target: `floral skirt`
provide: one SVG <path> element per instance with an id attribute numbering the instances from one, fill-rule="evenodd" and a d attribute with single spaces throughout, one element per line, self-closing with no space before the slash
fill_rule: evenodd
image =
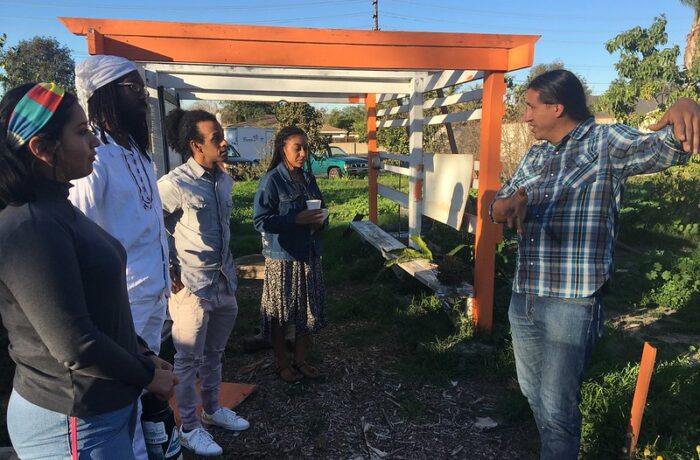
<path id="1" fill-rule="evenodd" d="M 325 291 L 321 261 L 321 257 L 311 257 L 309 262 L 265 259 L 265 272 L 261 305 L 262 331 L 265 337 L 270 337 L 273 322 L 294 324 L 297 336 L 316 332 L 325 325 Z"/>

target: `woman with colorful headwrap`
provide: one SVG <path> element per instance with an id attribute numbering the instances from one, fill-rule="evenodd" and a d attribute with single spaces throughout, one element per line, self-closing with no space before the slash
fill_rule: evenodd
<path id="1" fill-rule="evenodd" d="M 119 242 L 87 218 L 68 201 L 69 181 L 91 174 L 98 139 L 88 130 L 86 115 L 75 97 L 52 83 L 22 85 L 7 92 L 0 103 L 0 226 L 0 313 L 10 341 L 10 355 L 16 365 L 12 394 L 8 405 L 7 424 L 11 440 L 20 459 L 59 458 L 133 459 L 131 439 L 135 423 L 135 403 L 144 387 L 165 399 L 171 395 L 175 381 L 169 364 L 152 355 L 136 335 L 131 317 L 125 281 L 125 252 Z"/>

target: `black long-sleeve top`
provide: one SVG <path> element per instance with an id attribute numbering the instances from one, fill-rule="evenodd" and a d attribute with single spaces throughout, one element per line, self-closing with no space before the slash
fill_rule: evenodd
<path id="1" fill-rule="evenodd" d="M 13 384 L 15 391 L 30 402 L 47 409 L 73 416 L 93 416 L 122 408 L 136 400 L 142 390 L 153 379 L 154 363 L 140 354 L 129 305 L 125 276 L 126 254 L 120 243 L 86 217 L 67 200 L 69 185 L 41 179 L 37 186 L 37 200 L 18 206 L 10 206 L 0 212 L 0 312 L 10 340 L 9 353 L 16 365 Z"/>

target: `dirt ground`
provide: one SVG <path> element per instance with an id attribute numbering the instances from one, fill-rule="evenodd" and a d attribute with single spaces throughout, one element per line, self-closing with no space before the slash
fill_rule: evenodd
<path id="1" fill-rule="evenodd" d="M 224 365 L 224 380 L 258 384 L 257 391 L 237 408 L 238 413 L 251 421 L 251 428 L 241 434 L 213 428 L 211 432 L 224 449 L 223 458 L 272 458 L 405 459 L 533 459 L 537 435 L 534 425 L 510 426 L 499 423 L 494 427 L 489 427 L 489 420 L 480 420 L 478 414 L 496 406 L 505 389 L 475 377 L 470 380 L 446 382 L 440 386 L 408 382 L 394 371 L 397 358 L 392 341 L 366 347 L 347 343 L 347 338 L 364 327 L 362 323 L 344 323 L 340 325 L 331 324 L 315 337 L 316 346 L 310 358 L 321 370 L 324 376 L 320 380 L 288 384 L 280 380 L 275 372 L 271 350 L 263 350 L 250 354 L 242 353 L 243 332 L 235 333 L 227 350 Z M 238 296 L 258 296 L 258 286 L 240 286 Z M 186 452 L 185 459 L 198 458 Z"/>

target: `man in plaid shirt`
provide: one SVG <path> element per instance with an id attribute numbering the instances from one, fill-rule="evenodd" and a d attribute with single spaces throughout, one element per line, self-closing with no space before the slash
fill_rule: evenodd
<path id="1" fill-rule="evenodd" d="M 532 409 L 541 438 L 541 459 L 577 459 L 580 444 L 581 416 L 579 408 L 581 382 L 592 346 L 602 329 L 602 289 L 612 273 L 613 255 L 624 186 L 627 178 L 633 175 L 657 172 L 674 165 L 686 163 L 700 148 L 700 105 L 689 99 L 681 99 L 669 109 L 660 122 L 650 127 L 654 133 L 643 133 L 622 124 L 597 125 L 587 107 L 584 89 L 574 74 L 564 69 L 544 73 L 532 80 L 527 89 L 525 118 L 536 139 L 546 141 L 529 149 L 511 180 L 504 184 L 491 206 L 492 221 L 517 228 L 519 240 L 518 259 L 509 311 L 517 373 L 520 386 Z"/>

